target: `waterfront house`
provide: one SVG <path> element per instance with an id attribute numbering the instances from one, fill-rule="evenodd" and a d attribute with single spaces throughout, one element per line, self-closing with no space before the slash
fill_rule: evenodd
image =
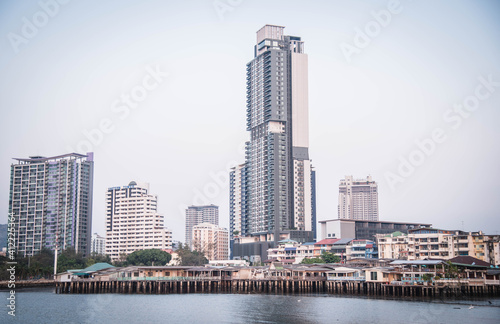
<path id="1" fill-rule="evenodd" d="M 365 281 L 365 270 L 361 268 L 339 267 L 337 267 L 332 270 L 326 272 L 327 276 L 327 280 L 342 281 Z"/>
<path id="2" fill-rule="evenodd" d="M 334 243 L 335 243 L 340 240 L 338 239 L 324 239 L 315 243 L 314 244 L 314 248 L 313 257 L 320 257 L 326 250 L 326 252 L 330 252 Z"/>
<path id="3" fill-rule="evenodd" d="M 98 271 L 111 268 L 116 268 L 108 263 L 97 263 L 84 269 L 79 269 L 69 270 L 63 273 L 60 273 L 55 276 L 56 281 L 65 282 L 80 279 L 85 279 L 94 278 L 94 274 Z"/>

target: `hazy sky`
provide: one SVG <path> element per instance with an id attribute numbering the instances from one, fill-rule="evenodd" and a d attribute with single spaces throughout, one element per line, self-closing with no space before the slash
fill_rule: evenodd
<path id="1" fill-rule="evenodd" d="M 108 187 L 126 185 L 132 180 L 150 182 L 151 193 L 159 196 L 158 207 L 175 239 L 184 241 L 184 210 L 187 205 L 209 202 L 219 205 L 221 224 L 227 228 L 229 222 L 227 165 L 245 162 L 241 148 L 248 135 L 245 129 L 246 63 L 252 59 L 257 30 L 267 23 L 285 26 L 285 34 L 303 37 L 309 60 L 310 154 L 317 172 L 317 220 L 337 218 L 338 182 L 345 174 L 360 178 L 370 174 L 379 184 L 380 220 L 425 222 L 444 229 L 482 230 L 493 235 L 500 230 L 500 1 L 495 1 L 380 1 L 243 1 L 239 0 L 201 1 L 64 1 L 0 1 L 0 135 L 2 139 L 0 154 L 0 223 L 5 223 L 8 209 L 10 170 L 13 157 L 49 156 L 90 149 L 95 153 L 93 232 L 105 235 L 105 193 Z"/>

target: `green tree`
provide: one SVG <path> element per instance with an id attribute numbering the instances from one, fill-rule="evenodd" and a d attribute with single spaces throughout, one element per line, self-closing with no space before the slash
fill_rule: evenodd
<path id="1" fill-rule="evenodd" d="M 321 258 L 305 258 L 299 263 L 302 264 L 312 264 L 321 263 L 325 263 L 325 261 Z"/>
<path id="2" fill-rule="evenodd" d="M 459 278 L 459 274 L 460 274 L 459 270 L 457 266 L 452 264 L 451 261 L 447 261 L 445 267 L 445 277 L 448 278 Z"/>
<path id="3" fill-rule="evenodd" d="M 166 265 L 171 259 L 171 255 L 164 251 L 157 249 L 148 249 L 136 251 L 132 253 L 127 256 L 127 263 L 131 265 L 140 265 L 149 266 L 153 265 L 162 266 Z"/>
<path id="4" fill-rule="evenodd" d="M 434 277 L 433 274 L 427 273 L 423 275 L 422 276 L 422 280 L 428 282 L 432 281 L 433 277 Z"/>
<path id="5" fill-rule="evenodd" d="M 185 266 L 200 266 L 208 263 L 208 259 L 205 256 L 203 252 L 195 250 L 191 251 L 188 245 L 184 243 L 184 245 L 180 244 L 180 248 L 176 251 L 179 257 L 180 265 Z"/>
<path id="6" fill-rule="evenodd" d="M 326 263 L 339 263 L 340 261 L 340 257 L 330 252 L 324 251 L 321 256 L 321 259 Z"/>
<path id="7" fill-rule="evenodd" d="M 57 269 L 58 273 L 64 272 L 68 270 L 75 269 L 82 269 L 86 268 L 86 260 L 81 253 L 77 253 L 73 247 L 69 247 L 61 252 L 58 256 Z"/>

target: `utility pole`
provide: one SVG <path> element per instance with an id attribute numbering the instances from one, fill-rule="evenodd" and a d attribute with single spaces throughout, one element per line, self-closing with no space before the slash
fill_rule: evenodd
<path id="1" fill-rule="evenodd" d="M 56 234 L 55 250 L 54 265 L 54 280 L 56 279 L 57 269 L 57 265 L 58 249 L 58 235 Z"/>

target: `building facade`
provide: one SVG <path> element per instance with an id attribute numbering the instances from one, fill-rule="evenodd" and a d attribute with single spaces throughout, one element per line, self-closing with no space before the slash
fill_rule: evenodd
<path id="1" fill-rule="evenodd" d="M 312 184 L 314 180 L 309 152 L 308 97 L 308 58 L 304 51 L 304 43 L 300 37 L 284 35 L 284 26 L 266 25 L 257 32 L 257 43 L 254 49 L 254 59 L 247 64 L 247 130 L 250 134 L 250 140 L 246 144 L 246 157 L 244 165 L 233 169 L 231 186 L 230 205 L 235 207 L 230 215 L 232 227 L 230 231 L 238 231 L 241 235 L 259 237 L 259 241 L 271 242 L 275 243 L 286 238 L 305 242 L 313 239 L 314 201 Z M 244 207 L 238 211 L 237 206 Z"/>
<path id="2" fill-rule="evenodd" d="M 401 232 L 397 231 L 390 234 L 377 234 L 376 237 L 377 244 L 379 251 L 379 257 L 382 259 L 397 259 L 408 260 L 408 235 Z"/>
<path id="3" fill-rule="evenodd" d="M 157 213 L 157 196 L 149 194 L 149 184 L 139 184 L 133 181 L 126 186 L 109 188 L 106 194 L 106 253 L 110 256 L 112 261 L 120 260 L 127 255 L 135 251 L 147 249 L 172 249 L 172 232 L 164 227 L 164 217 Z"/>
<path id="4" fill-rule="evenodd" d="M 193 234 L 192 241 L 193 249 L 203 252 L 209 261 L 220 260 L 228 260 L 229 256 L 229 233 L 227 229 L 218 226 L 210 223 L 201 223 L 193 227 Z"/>
<path id="5" fill-rule="evenodd" d="M 375 242 L 371 240 L 362 239 L 360 240 L 352 240 L 346 247 L 346 261 L 349 261 L 353 259 L 359 258 L 370 259 L 378 259 L 378 252 L 377 247 Z"/>
<path id="6" fill-rule="evenodd" d="M 380 258 L 387 258 L 411 260 L 436 259 L 443 259 L 448 260 L 456 257 L 467 256 L 474 257 L 480 260 L 496 265 L 500 265 L 499 250 L 500 235 L 486 235 L 481 232 L 468 232 L 453 230 L 446 230 L 431 228 L 420 228 L 411 230 L 406 234 L 397 232 L 387 235 L 377 235 L 377 242 Z"/>
<path id="7" fill-rule="evenodd" d="M 362 239 L 375 240 L 375 234 L 389 234 L 398 231 L 406 233 L 410 230 L 425 227 L 430 227 L 431 224 L 416 223 L 400 222 L 380 221 L 348 220 L 349 219 L 335 219 L 331 220 L 327 220 L 319 221 L 320 229 L 320 235 L 321 239 L 328 238 L 341 238 Z"/>
<path id="8" fill-rule="evenodd" d="M 43 248 L 60 251 L 72 247 L 78 252 L 86 256 L 90 253 L 92 212 L 93 182 L 93 153 L 81 154 L 72 153 L 53 157 L 34 156 L 29 158 L 16 158 L 17 163 L 11 165 L 11 173 L 9 207 L 9 226 L 14 228 L 15 238 L 15 250 L 19 256 L 31 256 L 37 253 Z"/>
<path id="9" fill-rule="evenodd" d="M 338 212 L 338 219 L 345 219 L 377 221 L 379 220 L 378 205 L 378 192 L 377 183 L 369 176 L 365 179 L 355 179 L 351 176 L 345 176 L 345 179 L 341 180 L 339 185 Z"/>
<path id="10" fill-rule="evenodd" d="M 189 206 L 186 210 L 186 218 L 185 237 L 185 241 L 191 249 L 193 248 L 192 241 L 193 231 L 193 227 L 199 224 L 206 223 L 215 225 L 219 225 L 219 207 L 215 205 L 205 205 L 203 206 Z"/>
<path id="11" fill-rule="evenodd" d="M 106 238 L 101 236 L 96 233 L 93 233 L 91 239 L 91 254 L 104 255 L 106 254 L 106 248 L 105 250 L 106 242 Z"/>

